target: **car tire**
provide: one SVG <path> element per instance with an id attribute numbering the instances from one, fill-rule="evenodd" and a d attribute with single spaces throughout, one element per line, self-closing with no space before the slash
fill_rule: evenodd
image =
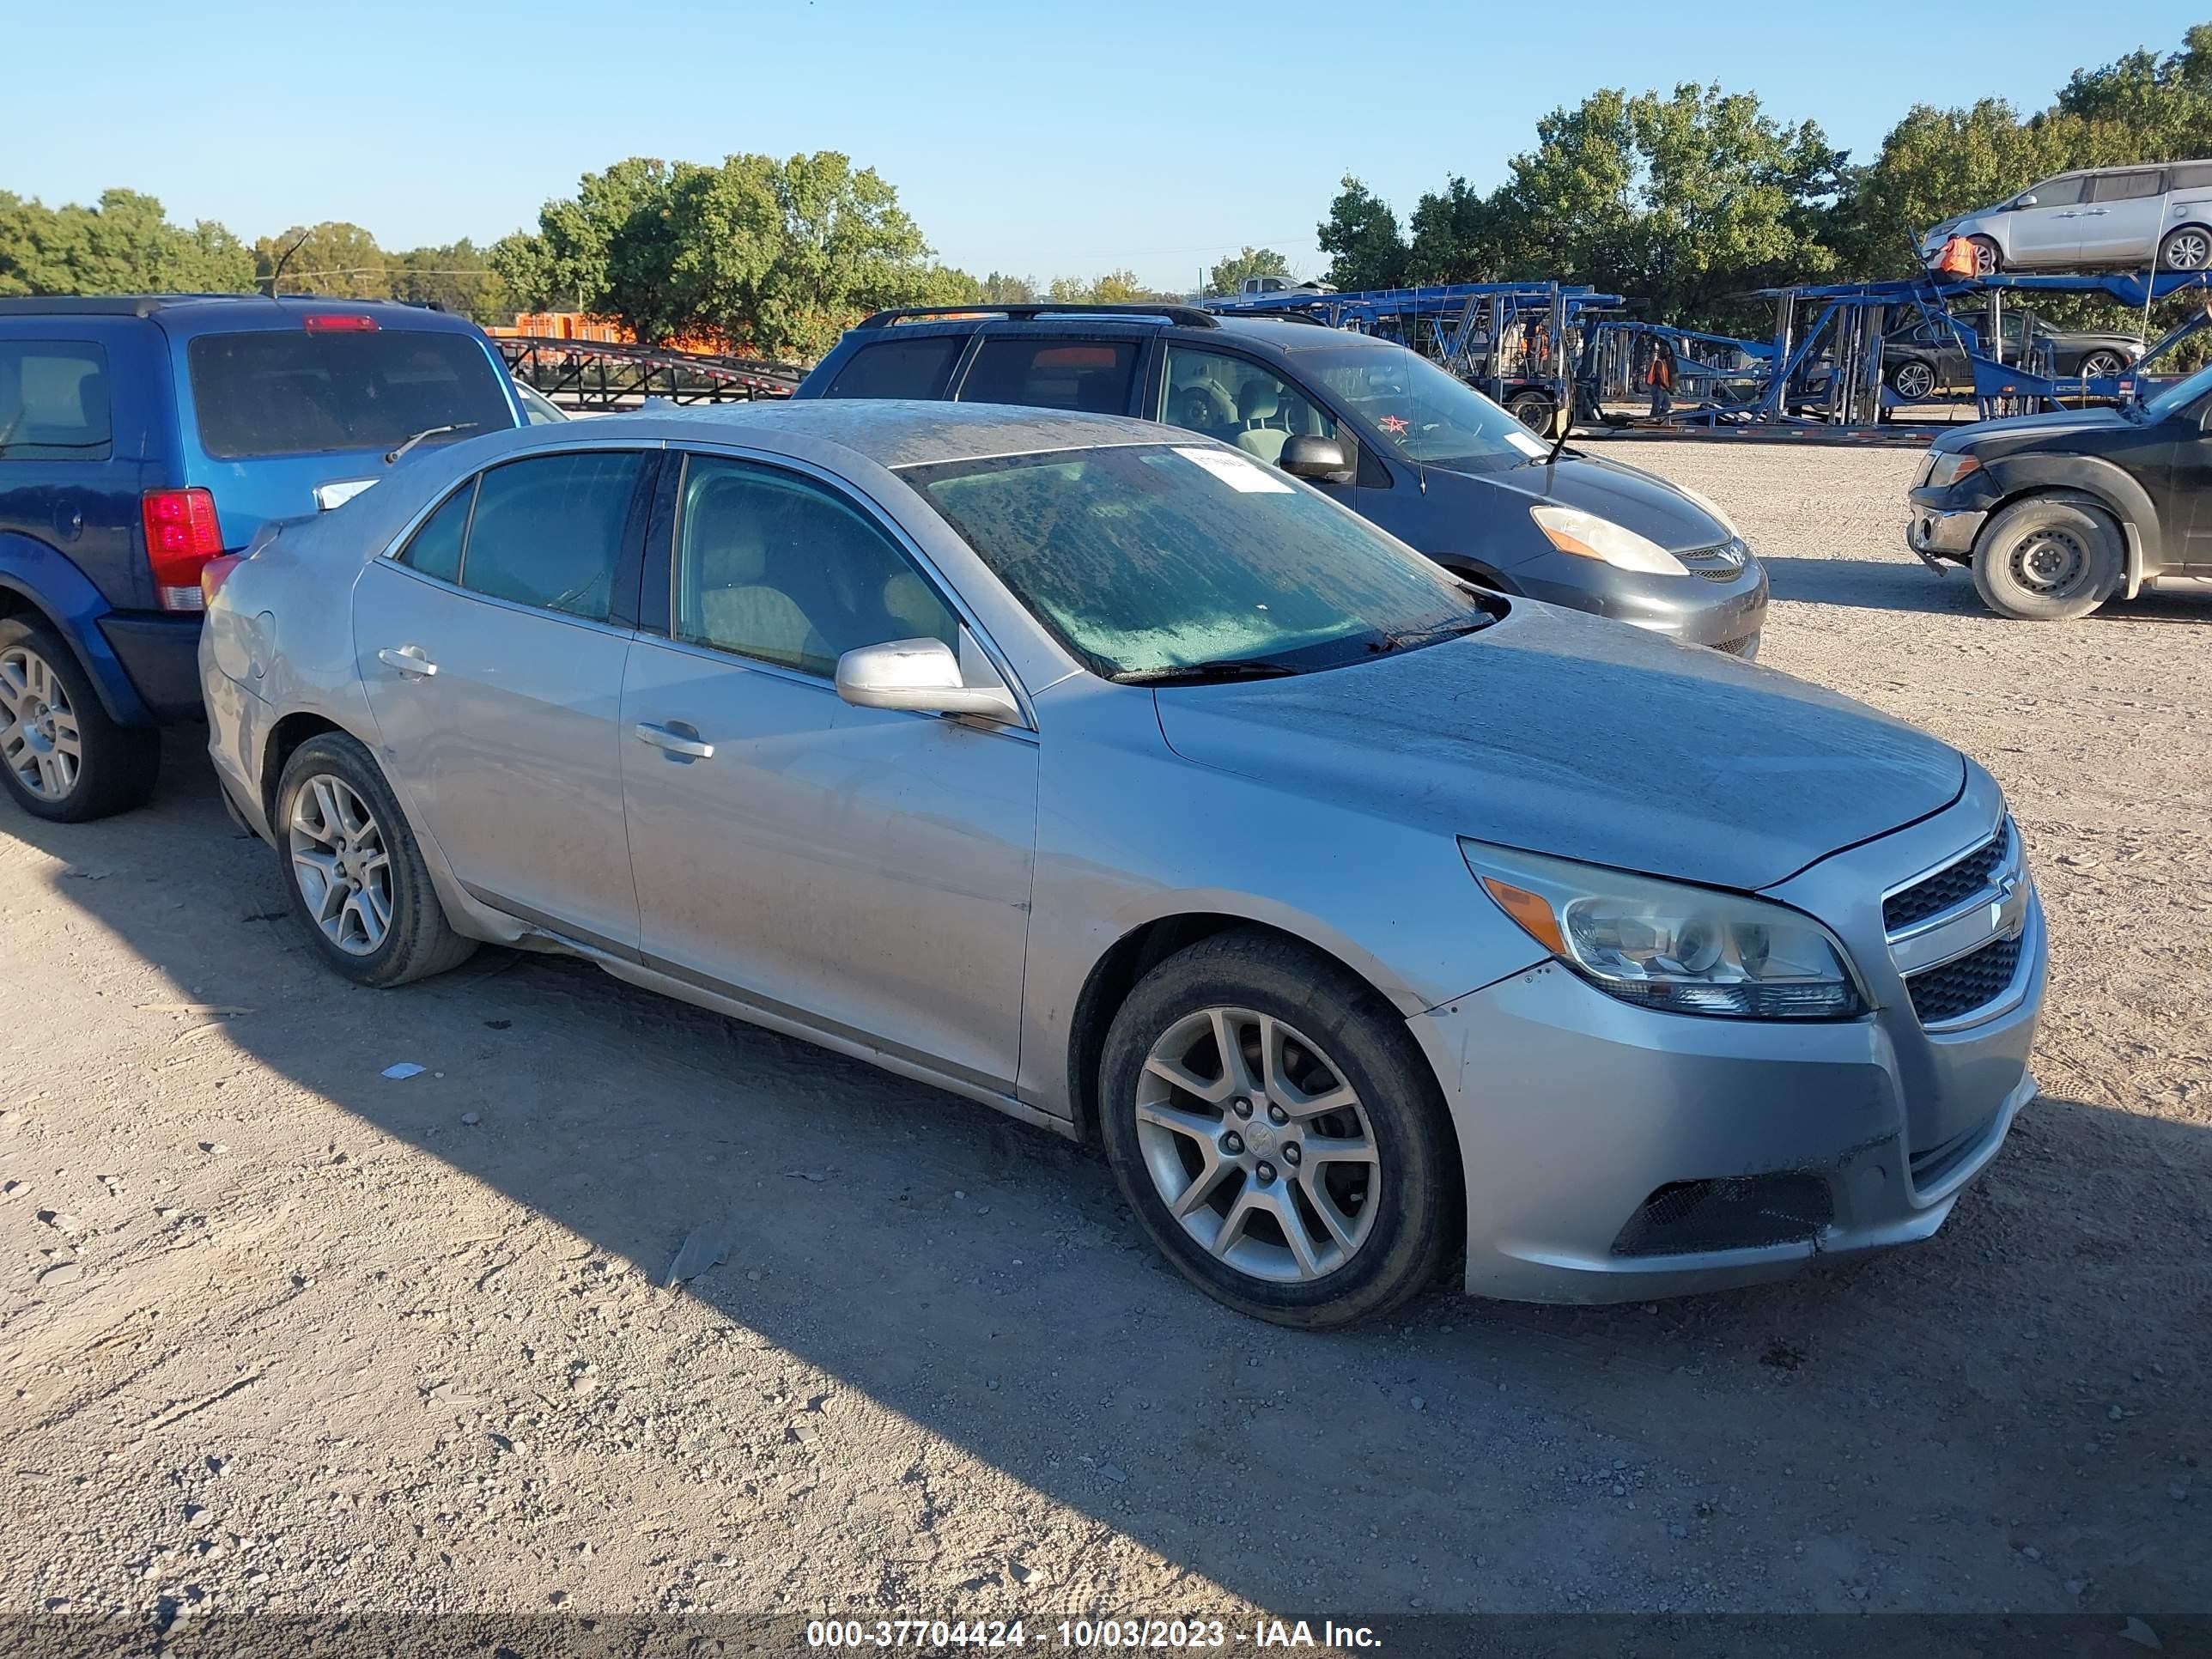
<path id="1" fill-rule="evenodd" d="M 2084 355 L 2077 365 L 2076 376 L 2084 379 L 2113 378 L 2122 373 L 2127 366 L 2126 360 L 2118 353 L 2107 349 L 2094 349 Z"/>
<path id="2" fill-rule="evenodd" d="M 2004 268 L 2002 250 L 1994 240 L 1985 235 L 1975 235 L 1967 239 L 1976 256 L 1977 276 L 1986 276 L 2000 273 Z"/>
<path id="3" fill-rule="evenodd" d="M 1923 359 L 1907 358 L 1891 368 L 1888 378 L 1891 389 L 1904 403 L 1922 403 L 1936 390 L 1937 375 L 1934 367 Z"/>
<path id="4" fill-rule="evenodd" d="M 2212 228 L 2197 225 L 2183 225 L 2168 233 L 2160 245 L 2157 263 L 2160 269 L 2172 271 L 2200 271 L 2212 267 Z"/>
<path id="5" fill-rule="evenodd" d="M 2100 509 L 2066 497 L 2033 497 L 2003 509 L 1992 519 L 1978 538 L 1971 565 L 1977 590 L 1990 610 L 2008 618 L 2034 621 L 2072 620 L 2094 612 L 2120 587 L 2124 572 L 2123 539 L 2118 525 Z"/>
<path id="6" fill-rule="evenodd" d="M 1219 1302 L 1257 1319 L 1301 1328 L 1339 1327 L 1387 1311 L 1432 1283 L 1456 1238 L 1462 1201 L 1456 1141 L 1436 1081 L 1395 1008 L 1338 963 L 1277 933 L 1241 927 L 1206 939 L 1158 964 L 1138 985 L 1111 1022 L 1101 1069 L 1101 1129 L 1109 1162 L 1140 1225 L 1180 1273 Z M 1224 1064 L 1225 1032 L 1237 1048 L 1237 1066 Z M 1263 1069 L 1257 1058 L 1264 1042 L 1275 1059 Z"/>
<path id="7" fill-rule="evenodd" d="M 1545 393 L 1525 392 L 1513 397 L 1507 404 L 1508 411 L 1525 427 L 1546 437 L 1553 436 L 1559 407 L 1554 398 Z"/>
<path id="8" fill-rule="evenodd" d="M 43 623 L 12 617 L 0 620 L 0 776 L 16 804 L 31 815 L 51 822 L 80 823 L 107 817 L 145 804 L 158 782 L 161 742 L 157 730 L 119 724 L 109 714 L 70 645 Z"/>
<path id="9" fill-rule="evenodd" d="M 386 779 L 366 748 L 349 736 L 330 732 L 308 739 L 289 756 L 277 784 L 272 830 L 290 904 L 327 966 L 354 982 L 376 988 L 393 987 L 453 969 L 472 955 L 477 944 L 453 931 L 430 879 L 418 845 Z"/>

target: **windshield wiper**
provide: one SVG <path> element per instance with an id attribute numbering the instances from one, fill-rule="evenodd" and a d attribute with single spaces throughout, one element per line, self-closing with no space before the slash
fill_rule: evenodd
<path id="1" fill-rule="evenodd" d="M 1368 649 L 1378 653 L 1434 643 L 1448 638 L 1462 636 L 1488 627 L 1498 619 L 1492 616 L 1485 614 L 1478 617 L 1466 618 L 1431 629 L 1400 633 L 1384 632 L 1378 640 L 1370 641 Z"/>
<path id="2" fill-rule="evenodd" d="M 1269 678 L 1294 675 L 1302 671 L 1289 664 L 1264 659 L 1210 660 L 1144 671 L 1127 671 L 1110 676 L 1114 683 L 1127 684 L 1155 684 Z"/>
<path id="3" fill-rule="evenodd" d="M 422 442 L 434 436 L 477 429 L 480 422 L 436 425 L 416 433 L 385 455 L 384 460 L 386 465 L 395 464 Z"/>

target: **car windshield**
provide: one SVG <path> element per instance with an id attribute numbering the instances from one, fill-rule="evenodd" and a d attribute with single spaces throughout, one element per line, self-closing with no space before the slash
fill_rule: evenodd
<path id="1" fill-rule="evenodd" d="M 1295 357 L 1299 369 L 1357 414 L 1386 443 L 1408 461 L 1482 471 L 1503 469 L 1548 453 L 1522 422 L 1455 376 L 1405 348 L 1379 349 L 1372 346 L 1300 349 Z"/>
<path id="2" fill-rule="evenodd" d="M 2161 421 L 2180 411 L 2212 391 L 2212 365 L 2208 365 L 2146 400 L 2142 406 L 2143 416 L 2151 422 Z"/>
<path id="3" fill-rule="evenodd" d="M 477 339 L 464 334 L 385 329 L 301 329 L 205 334 L 192 339 L 188 349 L 190 380 L 201 440 L 209 454 L 222 460 L 393 447 L 430 428 L 451 427 L 454 436 L 514 426 L 516 421 L 491 358 Z"/>
<path id="4" fill-rule="evenodd" d="M 1472 630 L 1491 618 L 1470 592 L 1434 564 L 1314 490 L 1220 445 L 1105 447 L 934 464 L 902 472 L 1031 613 L 1092 672 L 1114 679 L 1232 678 L 1238 671 L 1295 672 L 1332 667 Z"/>

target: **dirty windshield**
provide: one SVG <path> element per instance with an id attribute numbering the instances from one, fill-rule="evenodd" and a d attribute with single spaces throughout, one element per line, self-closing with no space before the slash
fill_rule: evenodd
<path id="1" fill-rule="evenodd" d="M 1405 349 L 1384 349 L 1370 346 L 1301 349 L 1296 356 L 1299 369 L 1364 420 L 1376 435 L 1407 460 L 1476 471 L 1498 470 L 1543 456 L 1547 451 L 1518 420 L 1449 372 Z"/>
<path id="2" fill-rule="evenodd" d="M 1332 667 L 1468 632 L 1489 618 L 1463 588 L 1437 567 L 1323 496 L 1224 447 L 1208 445 L 1118 447 L 952 462 L 908 469 L 903 473 L 1031 612 L 1096 673 L 1120 679 L 1231 678 Z"/>

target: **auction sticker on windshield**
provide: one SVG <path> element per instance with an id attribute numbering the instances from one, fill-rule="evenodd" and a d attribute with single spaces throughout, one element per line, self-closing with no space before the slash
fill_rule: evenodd
<path id="1" fill-rule="evenodd" d="M 1510 432 L 1504 435 L 1507 443 L 1530 458 L 1542 458 L 1549 453 L 1547 446 L 1522 432 Z"/>
<path id="2" fill-rule="evenodd" d="M 1291 493 L 1291 487 L 1286 481 L 1270 476 L 1264 469 L 1240 455 L 1223 450 L 1176 447 L 1173 453 L 1192 462 L 1241 493 Z"/>

